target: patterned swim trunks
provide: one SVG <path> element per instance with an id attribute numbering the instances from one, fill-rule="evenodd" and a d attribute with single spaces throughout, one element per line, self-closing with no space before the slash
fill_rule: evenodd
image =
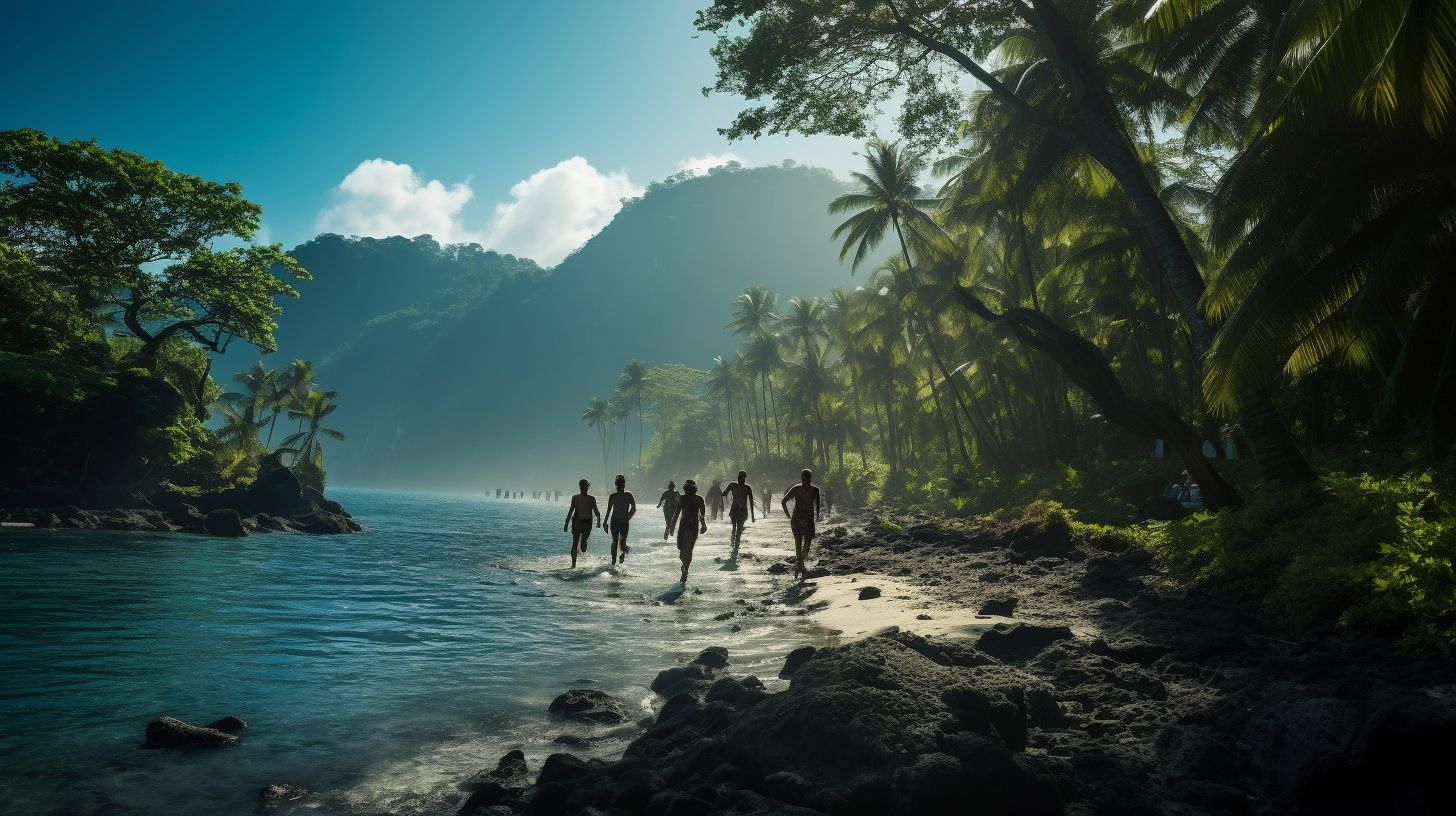
<path id="1" fill-rule="evenodd" d="M 796 514 L 791 517 L 791 527 L 794 535 L 807 540 L 811 539 L 816 535 L 815 520 L 812 516 L 804 516 Z"/>

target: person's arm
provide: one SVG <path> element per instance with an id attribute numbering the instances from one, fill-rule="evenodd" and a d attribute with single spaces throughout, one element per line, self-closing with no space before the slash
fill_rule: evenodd
<path id="1" fill-rule="evenodd" d="M 682 511 L 682 506 L 680 502 L 679 505 L 675 507 L 668 522 L 668 530 L 673 529 L 676 525 L 678 518 Z"/>
<path id="2" fill-rule="evenodd" d="M 756 511 L 755 507 L 756 501 L 751 486 L 746 486 L 746 502 L 750 511 L 750 521 L 756 523 Z"/>
<path id="3" fill-rule="evenodd" d="M 814 487 L 814 500 L 816 521 L 820 520 L 822 511 L 821 492 L 818 487 Z"/>
<path id="4" fill-rule="evenodd" d="M 706 532 L 707 528 L 707 520 L 706 505 L 701 497 L 696 497 L 696 510 L 698 514 L 699 528 L 700 534 Z"/>
<path id="5" fill-rule="evenodd" d="M 661 508 L 668 495 L 665 491 L 660 497 L 656 507 Z"/>
<path id="6" fill-rule="evenodd" d="M 792 490 L 784 492 L 781 498 L 781 506 L 782 512 L 786 515 L 790 514 L 787 506 L 787 502 L 793 491 Z"/>
<path id="7" fill-rule="evenodd" d="M 574 496 L 572 500 L 569 504 L 563 527 L 563 532 L 567 532 L 569 528 L 575 509 L 575 499 Z"/>
<path id="8" fill-rule="evenodd" d="M 604 530 L 606 528 L 614 509 L 617 495 L 616 493 L 609 495 L 607 506 L 607 510 L 605 516 L 600 519 L 600 524 Z"/>
<path id="9" fill-rule="evenodd" d="M 602 515 L 598 507 L 598 503 L 594 497 L 591 498 L 591 509 L 599 524 L 604 524 Z"/>
<path id="10" fill-rule="evenodd" d="M 626 493 L 626 500 L 628 503 L 627 515 L 626 519 L 629 521 L 634 516 L 637 511 L 637 507 L 635 503 L 635 497 L 630 493 Z M 619 518 L 621 518 L 620 513 L 619 514 Z"/>

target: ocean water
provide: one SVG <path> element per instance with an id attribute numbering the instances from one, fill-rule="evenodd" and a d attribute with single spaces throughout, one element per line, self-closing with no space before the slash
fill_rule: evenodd
<path id="1" fill-rule="evenodd" d="M 0 814 L 252 814 L 260 810 L 259 789 L 278 782 L 303 786 L 319 794 L 269 812 L 327 814 L 448 814 L 464 798 L 456 784 L 514 747 L 525 751 L 534 769 L 552 751 L 608 756 L 619 753 L 631 735 L 566 724 L 544 713 L 551 699 L 569 687 L 596 687 L 619 696 L 636 718 L 650 716 L 656 701 L 647 686 L 656 672 L 715 644 L 729 647 L 735 672 L 756 673 L 771 685 L 784 655 L 799 644 L 831 642 L 833 636 L 786 608 L 764 617 L 717 622 L 714 617 L 787 583 L 764 572 L 769 559 L 793 552 L 782 515 L 750 527 L 744 548 L 758 559 L 727 560 L 727 525 L 714 525 L 699 544 L 688 592 L 677 592 L 677 549 L 661 541 L 661 512 L 644 506 L 633 523 L 633 548 L 624 568 L 607 568 L 608 537 L 598 528 L 578 569 L 569 568 L 569 538 L 560 532 L 567 504 L 453 495 L 339 488 L 329 491 L 373 532 L 343 537 L 260 535 L 234 540 L 185 535 L 6 530 L 0 533 Z M 199 725 L 234 713 L 251 723 L 236 748 L 205 751 L 140 750 L 147 721 L 165 714 Z M 598 739 L 587 747 L 553 743 L 561 734 Z"/>

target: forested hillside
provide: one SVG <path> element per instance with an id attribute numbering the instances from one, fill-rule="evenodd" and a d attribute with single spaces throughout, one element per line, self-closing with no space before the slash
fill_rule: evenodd
<path id="1" fill-rule="evenodd" d="M 734 350 L 727 324 L 734 299 L 745 286 L 764 283 L 785 294 L 825 294 L 831 286 L 853 284 L 847 266 L 839 266 L 827 204 L 846 189 L 826 171 L 794 166 L 742 169 L 731 166 L 706 175 L 671 178 L 629 204 L 606 229 L 548 273 L 528 261 L 468 247 L 441 247 L 428 237 L 375 240 L 323 235 L 293 252 L 312 274 L 278 331 L 280 358 L 316 359 L 320 383 L 349 397 L 331 421 L 349 440 L 330 449 L 329 473 L 338 483 L 458 489 L 545 489 L 601 470 L 599 440 L 580 420 L 584 393 L 610 393 L 625 360 L 702 365 Z"/>

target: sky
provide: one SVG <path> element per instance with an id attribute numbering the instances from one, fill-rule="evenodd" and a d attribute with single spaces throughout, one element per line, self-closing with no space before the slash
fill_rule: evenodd
<path id="1" fill-rule="evenodd" d="M 695 37 L 694 12 L 709 0 L 634 0 L 495 2 L 119 2 L 12 3 L 5 10 L 7 35 L 0 56 L 7 92 L 0 100 L 0 129 L 32 127 L 59 138 L 96 138 L 102 146 L 124 148 L 209 180 L 241 182 L 246 197 L 264 206 L 262 240 L 294 246 L 321 232 L 374 236 L 431 234 L 443 242 L 473 242 L 552 265 L 606 226 L 624 198 L 682 169 L 702 170 L 731 158 L 751 167 L 790 160 L 831 169 L 843 178 L 858 165 L 859 142 L 848 138 L 784 136 L 730 143 L 717 133 L 746 102 L 736 97 L 700 94 L 714 79 L 710 34 Z"/>

